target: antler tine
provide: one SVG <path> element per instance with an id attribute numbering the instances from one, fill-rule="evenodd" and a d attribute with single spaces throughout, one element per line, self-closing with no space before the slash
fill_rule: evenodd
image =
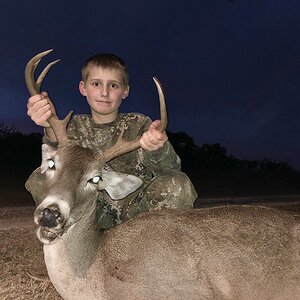
<path id="1" fill-rule="evenodd" d="M 60 61 L 59 59 L 52 62 L 47 65 L 43 70 L 35 82 L 35 73 L 36 69 L 40 62 L 42 58 L 54 50 L 50 49 L 40 53 L 36 55 L 28 61 L 25 70 L 25 81 L 30 94 L 32 96 L 40 93 L 40 88 L 43 81 L 48 72 L 53 65 Z M 53 130 L 59 144 L 65 144 L 67 141 L 67 137 L 66 126 L 70 119 L 72 112 L 70 112 L 64 120 L 60 120 L 55 116 L 53 114 L 49 117 L 48 121 L 50 125 Z"/>
<path id="2" fill-rule="evenodd" d="M 103 152 L 103 158 L 105 162 L 107 162 L 123 154 L 128 153 L 139 148 L 140 148 L 141 144 L 140 143 L 140 139 L 137 139 L 129 142 L 124 140 L 123 137 L 124 128 L 122 128 L 120 135 L 116 143 L 110 148 Z"/>
<path id="3" fill-rule="evenodd" d="M 137 139 L 132 141 L 125 141 L 123 138 L 124 127 L 115 145 L 108 149 L 103 153 L 104 161 L 107 162 L 114 158 L 137 149 L 141 147 L 140 140 L 141 139 Z M 164 94 L 162 89 L 162 85 L 156 77 L 152 77 L 156 85 L 158 92 L 159 96 L 160 106 L 161 122 L 158 128 L 159 131 L 164 132 L 167 126 L 167 113 Z"/>
<path id="4" fill-rule="evenodd" d="M 41 85 L 45 77 L 52 66 L 56 64 L 56 63 L 60 61 L 60 59 L 58 59 L 48 64 L 41 73 L 38 78 L 36 82 L 36 84 L 39 91 L 41 86 Z"/>
<path id="5" fill-rule="evenodd" d="M 44 75 L 41 79 L 38 87 L 37 83 L 34 78 L 35 71 L 38 65 L 42 58 L 54 50 L 52 49 L 48 50 L 40 53 L 36 55 L 28 61 L 28 62 L 25 69 L 25 80 L 27 87 L 29 91 L 32 96 L 39 93 L 39 89 L 42 81 L 50 68 L 48 68 L 47 72 L 44 72 L 45 70 L 41 73 L 44 73 Z M 45 69 L 49 66 L 50 65 L 48 65 Z M 40 79 L 41 75 L 39 78 Z"/>
<path id="6" fill-rule="evenodd" d="M 153 77 L 153 79 L 156 85 L 158 91 L 160 104 L 160 108 L 161 122 L 158 127 L 157 129 L 162 132 L 164 132 L 167 126 L 167 113 L 165 99 L 161 83 L 160 82 L 157 77 Z"/>

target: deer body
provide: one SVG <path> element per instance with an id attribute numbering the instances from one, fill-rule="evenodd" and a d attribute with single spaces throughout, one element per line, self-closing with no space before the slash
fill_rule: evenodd
<path id="1" fill-rule="evenodd" d="M 105 232 L 100 233 L 92 223 L 90 216 L 85 217 L 74 224 L 57 242 L 44 246 L 45 260 L 52 283 L 64 299 L 220 299 L 296 299 L 300 297 L 300 265 L 298 254 L 300 244 L 297 238 L 297 225 L 292 216 L 273 209 L 245 206 L 234 206 L 187 210 L 168 210 L 142 214 L 134 219 Z"/>
<path id="2" fill-rule="evenodd" d="M 133 219 L 104 232 L 97 229 L 95 217 L 98 191 L 105 190 L 111 197 L 112 201 L 123 198 L 137 189 L 141 184 L 141 180 L 132 175 L 120 174 L 108 168 L 105 163 L 120 155 L 139 148 L 140 140 L 124 141 L 121 135 L 116 144 L 103 153 L 98 151 L 69 144 L 65 126 L 68 119 L 63 122 L 53 116 L 47 120 L 55 132 L 59 146 L 55 149 L 43 144 L 43 159 L 40 171 L 45 175 L 45 196 L 35 210 L 34 219 L 37 226 L 37 236 L 44 245 L 44 256 L 50 279 L 57 290 L 64 299 L 109 300 L 128 299 L 132 300 L 181 299 L 235 299 L 239 300 L 300 299 L 300 226 L 293 215 L 276 210 L 261 207 L 241 206 L 234 206 L 189 210 L 163 210 L 139 215 Z M 34 72 L 41 58 L 50 52 L 46 51 L 30 60 L 26 68 L 26 83 L 31 94 L 37 93 L 44 76 L 53 63 L 49 64 L 35 83 Z M 165 131 L 166 115 L 162 91 L 158 82 L 156 82 L 160 97 L 162 121 L 161 131 Z"/>

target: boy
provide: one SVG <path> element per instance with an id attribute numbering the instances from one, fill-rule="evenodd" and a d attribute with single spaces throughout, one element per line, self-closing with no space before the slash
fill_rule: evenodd
<path id="1" fill-rule="evenodd" d="M 107 163 L 113 170 L 137 176 L 143 181 L 143 185 L 135 192 L 120 201 L 112 200 L 106 192 L 99 192 L 98 198 L 97 221 L 100 229 L 108 229 L 129 219 L 142 212 L 165 208 L 192 208 L 197 195 L 195 190 L 189 179 L 180 169 L 180 160 L 168 140 L 166 133 L 162 133 L 156 129 L 160 121 L 152 121 L 144 115 L 136 113 L 120 114 L 119 109 L 122 101 L 129 96 L 129 84 L 127 67 L 122 59 L 112 54 L 98 54 L 88 59 L 82 69 L 82 79 L 79 84 L 79 91 L 86 98 L 91 110 L 91 115 L 75 115 L 68 126 L 68 138 L 84 147 L 98 148 L 105 150 L 114 144 L 120 131 L 124 127 L 124 138 L 132 140 L 141 136 L 141 148 L 116 158 Z M 54 106 L 45 91 L 29 98 L 27 106 L 27 113 L 36 124 L 45 127 L 44 143 L 55 145 L 56 139 L 53 131 L 47 121 L 51 113 L 56 114 Z M 26 187 L 31 193 L 37 205 L 43 200 L 43 176 L 38 168 L 30 177 L 26 183 Z"/>

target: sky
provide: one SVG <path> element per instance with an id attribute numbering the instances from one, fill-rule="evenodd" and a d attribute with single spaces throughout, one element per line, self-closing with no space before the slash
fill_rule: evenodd
<path id="1" fill-rule="evenodd" d="M 78 93 L 81 66 L 87 58 L 97 53 L 114 53 L 126 60 L 130 75 L 130 95 L 122 104 L 121 112 L 141 112 L 156 120 L 159 112 L 157 93 L 152 77 L 157 76 L 163 85 L 167 103 L 169 118 L 168 130 L 174 132 L 183 131 L 192 137 L 197 145 L 219 143 L 227 149 L 228 154 L 243 159 L 268 159 L 287 162 L 295 168 L 300 169 L 300 0 L 188 0 L 184 1 L 164 0 L 112 0 L 108 1 L 94 0 L 83 1 L 43 0 L 12 0 L 0 2 L 1 71 L 0 90 L 1 107 L 0 121 L 24 133 L 41 132 L 41 128 L 34 124 L 26 114 L 26 105 L 29 94 L 24 83 L 24 69 L 28 60 L 37 53 L 53 48 L 53 52 L 40 63 L 44 66 L 59 57 L 61 61 L 49 72 L 41 89 L 48 91 L 61 119 L 72 109 L 76 113 L 89 113 L 89 108 L 84 97 Z"/>

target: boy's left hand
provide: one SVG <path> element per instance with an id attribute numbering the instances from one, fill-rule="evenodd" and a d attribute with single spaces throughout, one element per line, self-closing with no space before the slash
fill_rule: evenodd
<path id="1" fill-rule="evenodd" d="M 153 151 L 158 149 L 162 147 L 168 139 L 166 132 L 160 132 L 157 128 L 160 123 L 160 120 L 153 121 L 149 128 L 148 131 L 144 132 L 140 140 L 141 145 L 142 149 L 149 151 Z"/>

